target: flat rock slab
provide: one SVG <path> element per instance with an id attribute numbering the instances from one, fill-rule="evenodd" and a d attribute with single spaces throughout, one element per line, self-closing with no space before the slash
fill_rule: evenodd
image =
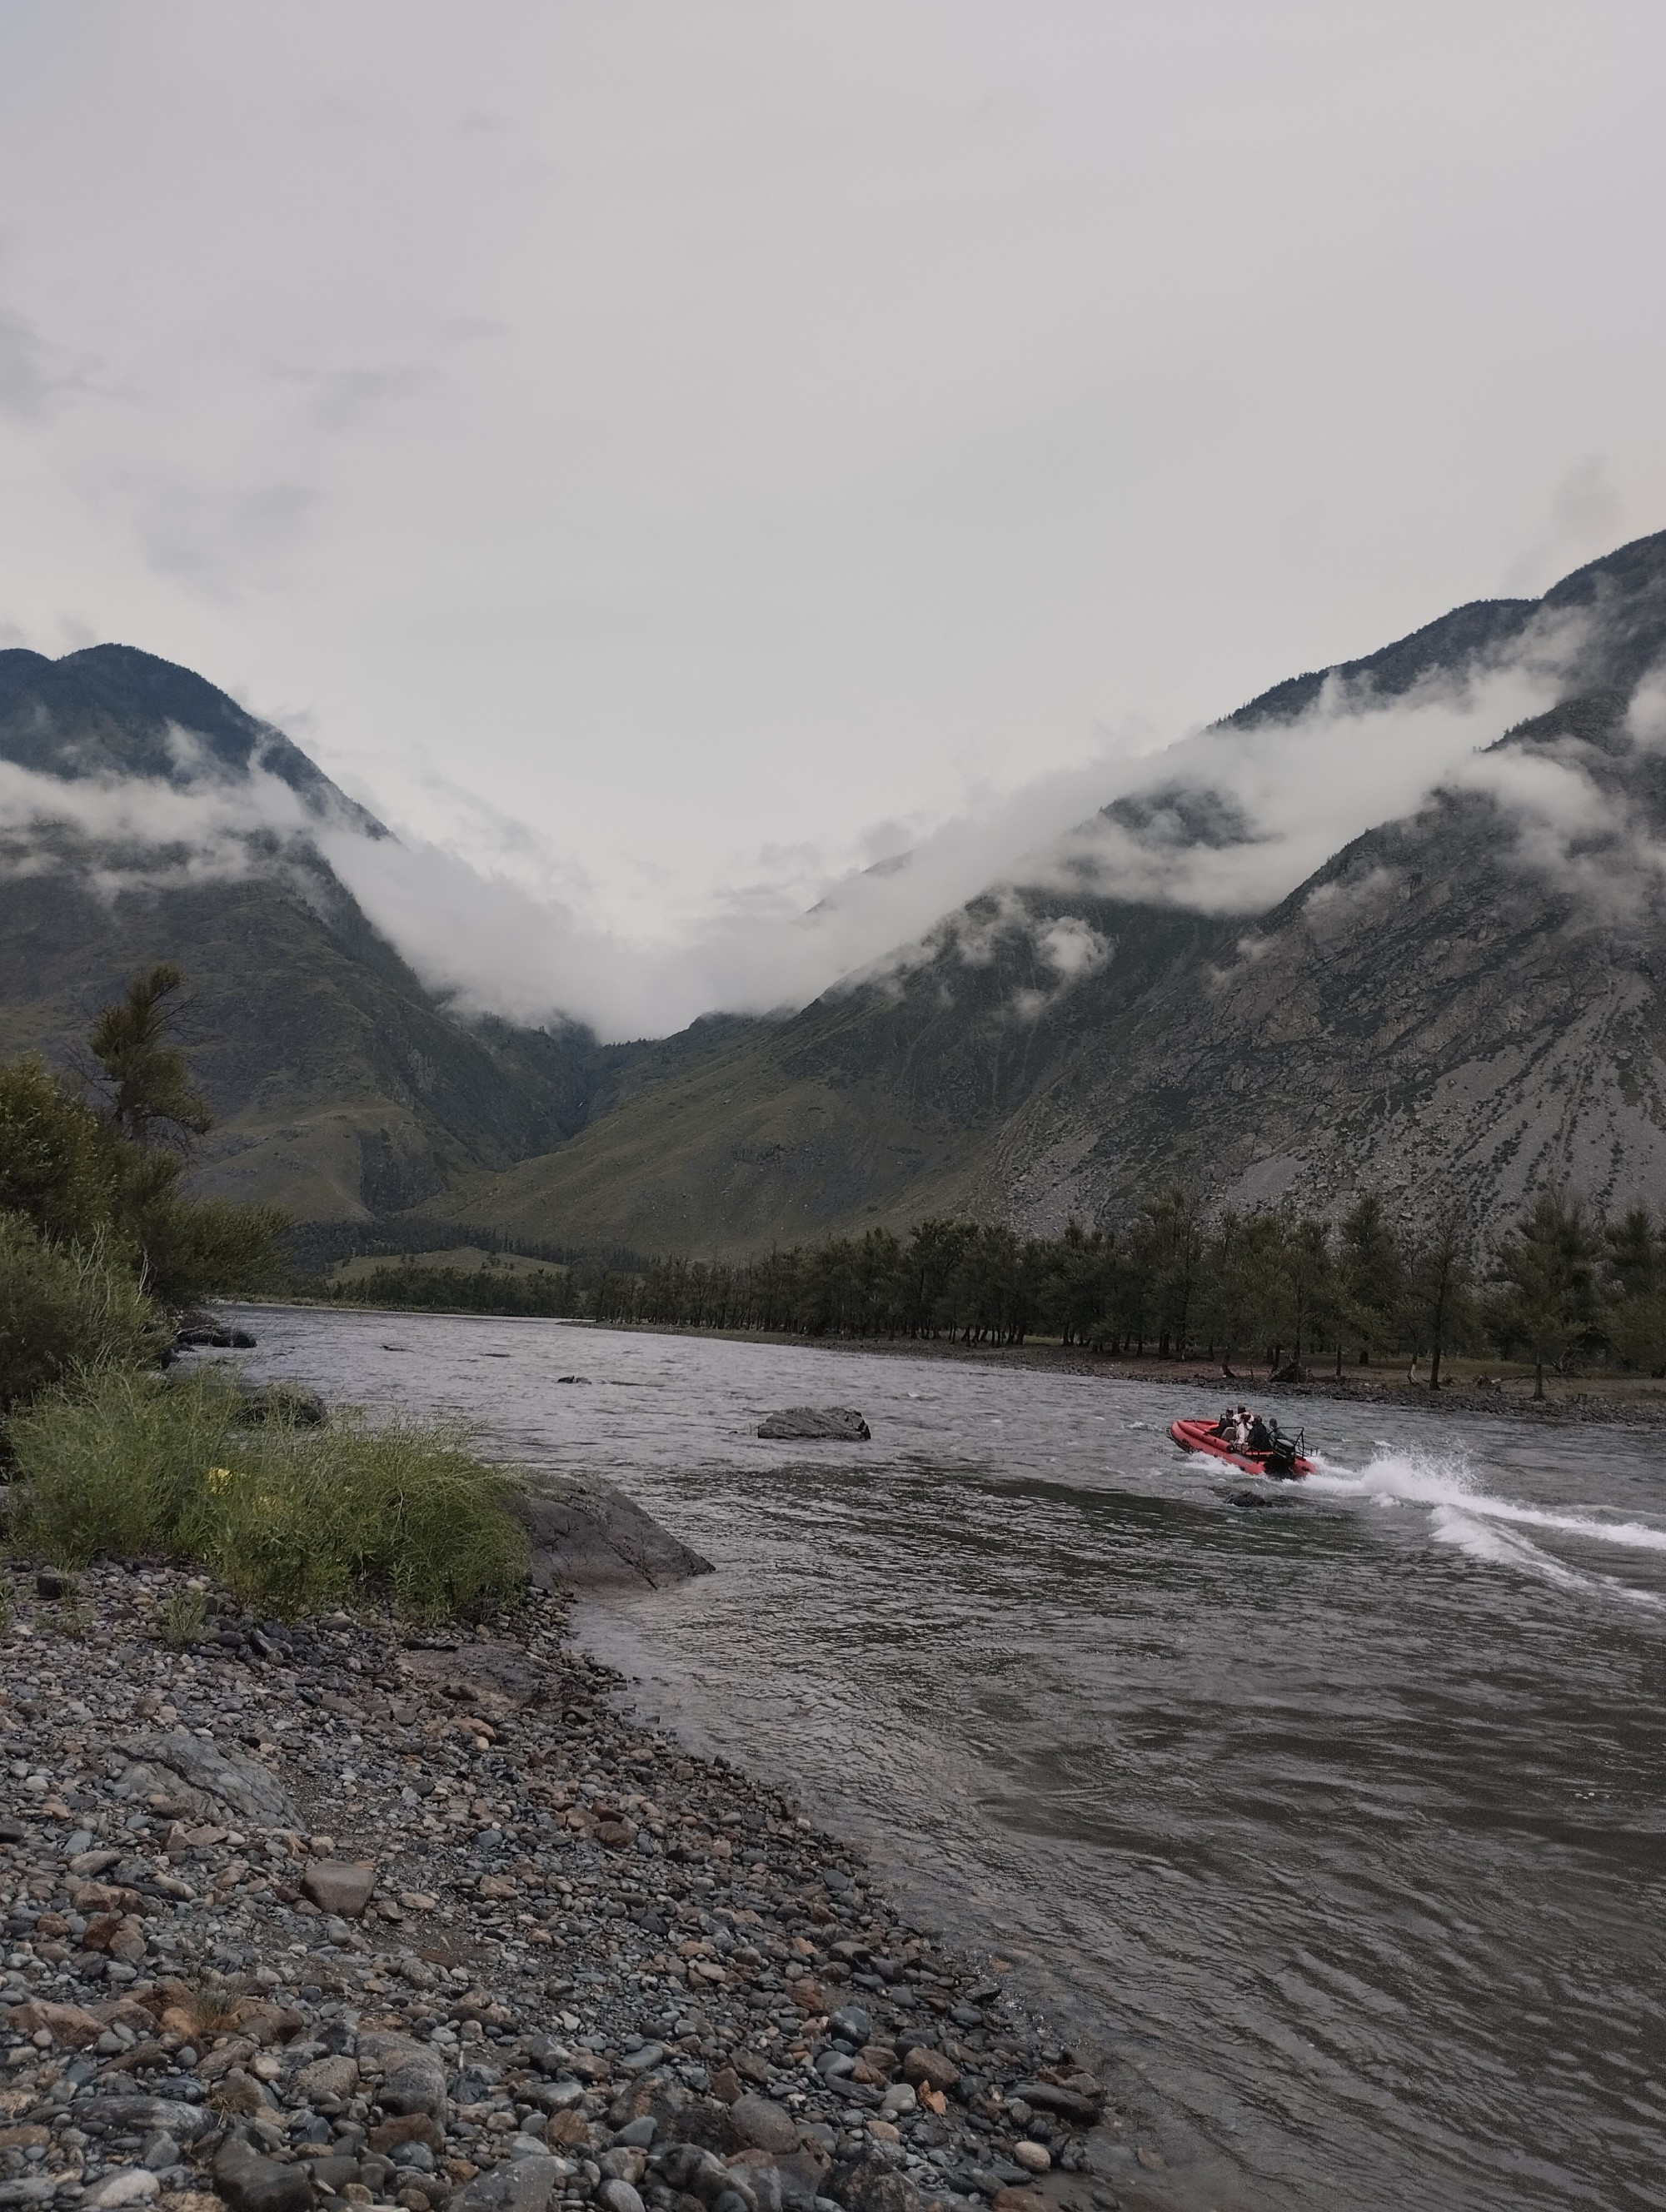
<path id="1" fill-rule="evenodd" d="M 378 1871 L 374 1862 L 353 1862 L 339 1860 L 313 1860 L 308 1863 L 300 1880 L 303 1893 L 322 1911 L 347 1919 L 362 1917 L 375 1889 Z"/>
<path id="2" fill-rule="evenodd" d="M 769 1415 L 758 1425 L 757 1437 L 767 1440 L 819 1441 L 867 1441 L 872 1433 L 862 1414 L 854 1409 L 836 1407 L 792 1407 Z"/>
<path id="3" fill-rule="evenodd" d="M 488 2172 L 477 2175 L 455 2193 L 451 2201 L 454 2212 L 546 2212 L 560 2185 L 574 2169 L 568 2162 L 550 2156 L 531 2155 L 506 2160 Z"/>
<path id="4" fill-rule="evenodd" d="M 80 2201 L 93 2212 L 118 2212 L 118 2209 L 153 2201 L 160 2193 L 161 2185 L 155 2173 L 143 2167 L 129 2167 L 111 2172 L 93 2185 Z"/>
<path id="5" fill-rule="evenodd" d="M 1008 2092 L 1009 2099 L 1024 2100 L 1037 2110 L 1057 2115 L 1083 2126 L 1091 2126 L 1097 2120 L 1105 2102 L 1104 2087 L 1091 2076 L 1080 2075 L 1067 2086 L 1038 2081 L 1020 2081 Z"/>
<path id="6" fill-rule="evenodd" d="M 128 2096 L 111 2095 L 76 2100 L 76 2124 L 90 2132 L 145 2135 L 166 2134 L 182 2144 L 211 2131 L 219 2124 L 216 2114 L 208 2107 L 174 2100 L 138 2095 Z"/>
<path id="7" fill-rule="evenodd" d="M 291 1799 L 264 1768 L 241 1755 L 227 1752 L 212 1741 L 182 1729 L 130 1737 L 120 1747 L 133 1763 L 123 1777 L 124 1786 L 138 1797 L 157 1790 L 179 1802 L 200 1820 L 224 1820 L 228 1814 L 244 1826 L 295 1827 L 301 1819 Z"/>
<path id="8" fill-rule="evenodd" d="M 7 2017 L 12 2029 L 28 2037 L 45 2028 L 59 2045 L 84 2050 L 95 2044 L 106 2029 L 118 2025 L 130 2027 L 142 2037 L 154 2033 L 154 2023 L 149 2014 L 132 1999 L 86 2008 L 43 2000 L 30 2000 L 9 2008 Z"/>
<path id="9" fill-rule="evenodd" d="M 521 1493 L 516 1504 L 532 1539 L 531 1580 L 538 1589 L 627 1583 L 654 1587 L 713 1571 L 712 1563 L 681 1542 L 614 1486 L 594 1479 L 565 1481 L 546 1476 Z"/>

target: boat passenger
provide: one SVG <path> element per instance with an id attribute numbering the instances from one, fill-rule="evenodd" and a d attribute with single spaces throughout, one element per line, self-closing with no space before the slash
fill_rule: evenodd
<path id="1" fill-rule="evenodd" d="M 1275 1446 L 1275 1431 L 1259 1413 L 1250 1419 L 1247 1439 L 1247 1449 L 1253 1454 L 1269 1453 Z"/>
<path id="2" fill-rule="evenodd" d="M 1236 1418 L 1232 1408 L 1229 1406 L 1210 1431 L 1213 1435 L 1224 1440 L 1235 1440 L 1237 1433 Z"/>

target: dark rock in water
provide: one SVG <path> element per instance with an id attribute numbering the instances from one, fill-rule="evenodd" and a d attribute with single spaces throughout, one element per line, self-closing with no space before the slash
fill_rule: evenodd
<path id="1" fill-rule="evenodd" d="M 537 1589 L 613 1583 L 642 1583 L 653 1587 L 713 1571 L 711 1563 L 681 1542 L 613 1486 L 596 1479 L 570 1480 L 545 1475 L 518 1498 L 517 1507 L 532 1536 L 531 1579 Z"/>
<path id="2" fill-rule="evenodd" d="M 1009 2099 L 1020 2100 L 1037 2110 L 1051 2113 L 1083 2126 L 1091 2126 L 1097 2120 L 1104 2105 L 1104 2087 L 1092 2076 L 1079 2073 L 1063 2084 L 1036 2081 L 1020 2081 L 1008 2092 Z"/>
<path id="3" fill-rule="evenodd" d="M 585 1386 L 589 1386 L 591 1379 L 578 1374 L 562 1375 L 555 1379 L 558 1384 Z"/>
<path id="4" fill-rule="evenodd" d="M 866 1441 L 872 1433 L 862 1414 L 852 1409 L 837 1407 L 793 1407 L 769 1416 L 759 1425 L 757 1436 L 769 1440 L 840 1441 Z"/>
<path id="5" fill-rule="evenodd" d="M 258 1426 L 271 1423 L 296 1427 L 324 1426 L 328 1419 L 325 1402 L 319 1393 L 303 1385 L 277 1382 L 260 1385 L 246 1385 L 241 1388 L 237 1418 L 240 1426 Z"/>
<path id="6" fill-rule="evenodd" d="M 1270 1374 L 1268 1380 L 1271 1384 L 1295 1387 L 1306 1387 L 1310 1382 L 1310 1373 L 1304 1364 L 1292 1358 Z"/>
<path id="7" fill-rule="evenodd" d="M 1234 1507 L 1247 1509 L 1259 1509 L 1274 1505 L 1278 1501 L 1276 1493 L 1270 1491 L 1242 1490 L 1228 1493 L 1227 1502 Z"/>
<path id="8" fill-rule="evenodd" d="M 179 1316 L 172 1350 L 176 1351 L 200 1348 L 228 1349 L 252 1349 L 257 1345 L 254 1336 L 246 1330 L 230 1327 L 211 1313 L 201 1309 L 188 1311 Z"/>

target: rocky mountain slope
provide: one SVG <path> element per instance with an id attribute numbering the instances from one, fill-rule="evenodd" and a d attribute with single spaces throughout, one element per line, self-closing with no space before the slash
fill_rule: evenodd
<path id="1" fill-rule="evenodd" d="M 1417 697 L 1533 653 L 1554 670 L 1555 707 L 1512 731 L 1499 726 L 1412 812 L 1358 836 L 1268 910 L 1256 896 L 1263 830 L 1198 770 L 1116 800 L 1090 830 L 1118 841 L 1122 878 L 1061 854 L 1043 887 L 997 886 L 875 969 L 783 1021 L 715 1017 L 657 1045 L 604 1048 L 577 1027 L 550 1034 L 456 1020 L 374 930 L 307 838 L 309 818 L 386 835 L 292 745 L 198 678 L 125 647 L 100 647 L 58 661 L 0 653 L 0 767 L 63 784 L 65 822 L 0 831 L 0 1050 L 39 1044 L 62 1055 L 124 975 L 147 959 L 174 957 L 194 979 L 189 1042 L 222 1121 L 201 1173 L 210 1188 L 279 1199 L 304 1220 L 342 1220 L 406 1208 L 529 1241 L 723 1255 L 952 1210 L 1038 1230 L 1124 1214 L 1177 1174 L 1216 1200 L 1338 1206 L 1368 1182 L 1395 1193 L 1404 1212 L 1494 1218 L 1538 1182 L 1567 1182 L 1604 1206 L 1666 1199 L 1666 1046 L 1657 979 L 1666 973 L 1666 532 L 1589 564 L 1537 600 L 1477 602 L 1370 657 L 1280 684 L 1216 726 L 1253 743 L 1340 695 L 1377 702 Z M 210 868 L 198 852 L 137 855 L 84 804 L 112 779 L 188 799 L 276 778 L 300 814 L 287 831 L 232 823 Z M 1235 912 L 1201 911 L 1192 890 L 1201 860 L 1243 888 Z"/>
<path id="2" fill-rule="evenodd" d="M 1414 814 L 1358 838 L 1268 913 L 1215 915 L 1050 890 L 994 891 L 947 921 L 927 947 L 644 1092 L 547 1156 L 463 1182 L 442 1205 L 522 1234 L 618 1235 L 640 1249 L 727 1253 L 952 1210 L 1054 1231 L 1068 1218 L 1119 1218 L 1165 1179 L 1181 1175 L 1213 1198 L 1253 1206 L 1289 1198 L 1330 1210 L 1366 1183 L 1393 1191 L 1411 1218 L 1461 1208 L 1487 1222 L 1543 1181 L 1567 1182 L 1601 1205 L 1666 1201 L 1666 1047 L 1657 980 L 1666 970 L 1660 888 L 1666 819 L 1661 751 L 1626 726 L 1638 687 L 1666 653 L 1666 532 L 1589 566 L 1536 601 L 1481 602 L 1364 660 L 1292 680 L 1242 708 L 1225 726 L 1251 730 L 1312 708 L 1329 678 L 1387 699 L 1497 659 L 1532 634 L 1560 638 L 1563 700 L 1554 712 L 1511 733 Z M 1225 798 L 1159 789 L 1106 811 L 1160 860 L 1254 836 Z"/>

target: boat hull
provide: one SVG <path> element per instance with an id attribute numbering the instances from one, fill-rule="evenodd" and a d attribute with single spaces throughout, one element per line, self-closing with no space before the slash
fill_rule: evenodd
<path id="1" fill-rule="evenodd" d="M 1170 1425 L 1169 1436 L 1183 1450 L 1199 1453 L 1221 1461 L 1243 1473 L 1280 1480 L 1299 1480 L 1312 1471 L 1313 1462 L 1304 1455 L 1292 1458 L 1287 1472 L 1281 1467 L 1274 1473 L 1269 1470 L 1267 1455 L 1242 1451 L 1213 1432 L 1214 1424 L 1203 1419 L 1179 1419 Z"/>

